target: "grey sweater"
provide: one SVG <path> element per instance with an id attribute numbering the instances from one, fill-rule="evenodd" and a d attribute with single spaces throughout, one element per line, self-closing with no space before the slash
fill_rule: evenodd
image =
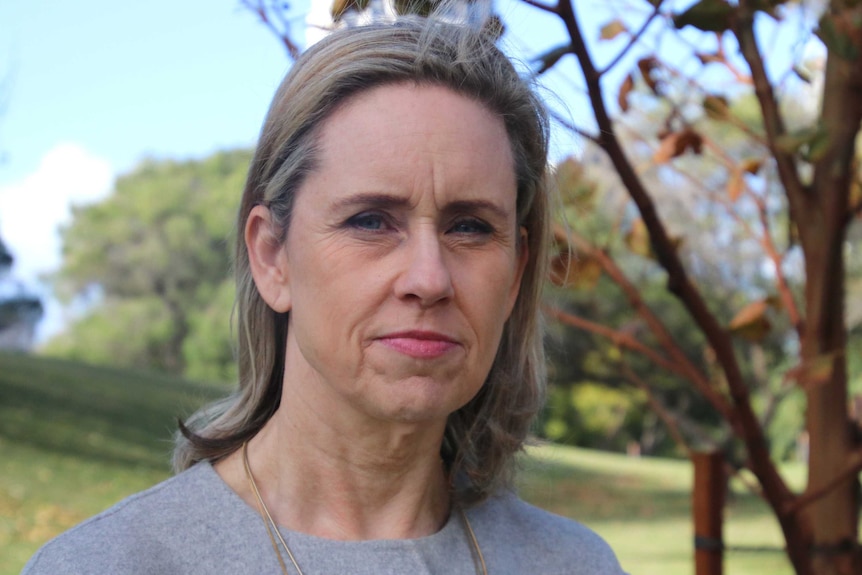
<path id="1" fill-rule="evenodd" d="M 24 568 L 23 575 L 94 574 L 278 574 L 282 573 L 259 514 L 245 503 L 222 481 L 210 464 L 202 463 L 148 490 L 132 496 L 45 544 Z M 611 548 L 596 534 L 580 524 L 529 505 L 508 493 L 491 499 L 467 511 L 491 575 L 520 574 L 623 575 Z M 404 540 L 335 541 L 281 529 L 305 575 L 459 574 L 472 575 L 476 572 L 467 536 L 457 513 L 453 513 L 443 529 L 431 536 Z M 294 572 L 285 556 L 289 574 Z"/>

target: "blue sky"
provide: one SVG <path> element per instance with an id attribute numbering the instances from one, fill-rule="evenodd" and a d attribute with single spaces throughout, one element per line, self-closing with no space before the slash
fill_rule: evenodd
<path id="1" fill-rule="evenodd" d="M 272 94 L 290 64 L 281 45 L 250 13 L 240 8 L 238 0 L 151 0 L 142 3 L 111 0 L 0 0 L 0 78 L 4 78 L 0 122 L 0 234 L 17 259 L 12 275 L 34 290 L 46 294 L 37 277 L 56 268 L 59 261 L 58 224 L 68 220 L 68 205 L 97 200 L 109 193 L 115 176 L 128 171 L 144 157 L 199 157 L 221 148 L 253 145 Z M 56 302 L 50 301 L 48 322 L 41 331 L 54 331 L 62 322 Z"/>

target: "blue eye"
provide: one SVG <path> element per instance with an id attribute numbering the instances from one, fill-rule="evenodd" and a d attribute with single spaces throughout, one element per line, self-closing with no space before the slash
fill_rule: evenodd
<path id="1" fill-rule="evenodd" d="M 347 220 L 347 224 L 352 227 L 363 230 L 374 231 L 382 230 L 385 226 L 385 221 L 383 216 L 379 214 L 371 212 L 363 212 L 352 217 Z"/>
<path id="2" fill-rule="evenodd" d="M 493 232 L 493 228 L 483 221 L 471 218 L 457 220 L 450 229 L 450 233 L 463 234 L 473 234 L 486 235 Z"/>

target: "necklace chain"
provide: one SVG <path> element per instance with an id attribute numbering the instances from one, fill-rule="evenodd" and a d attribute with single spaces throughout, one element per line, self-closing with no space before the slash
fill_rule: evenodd
<path id="1" fill-rule="evenodd" d="M 259 511 L 263 521 L 273 549 L 277 557 L 283 575 L 288 575 L 287 568 L 277 542 L 276 537 L 286 553 L 298 575 L 304 575 L 291 550 L 282 536 L 260 493 L 250 467 L 247 451 L 247 441 L 242 445 L 242 454 L 245 471 L 251 488 L 255 495 L 259 505 Z M 474 531 L 465 512 L 462 507 L 457 506 L 464 527 L 469 539 L 476 569 L 477 575 L 488 575 L 487 569 L 483 555 Z"/>

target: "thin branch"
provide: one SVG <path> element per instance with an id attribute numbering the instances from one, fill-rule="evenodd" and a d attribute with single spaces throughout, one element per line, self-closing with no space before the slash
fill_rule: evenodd
<path id="1" fill-rule="evenodd" d="M 550 306 L 544 308 L 545 313 L 568 325 L 602 336 L 611 341 L 614 345 L 634 351 L 644 356 L 655 364 L 683 378 L 687 378 L 687 374 L 677 365 L 670 361 L 653 349 L 643 344 L 631 335 L 611 328 Z"/>
<path id="2" fill-rule="evenodd" d="M 545 4 L 536 0 L 523 0 L 521 1 L 530 6 L 549 13 L 559 16 L 559 3 L 555 5 L 551 5 Z"/>
<path id="3" fill-rule="evenodd" d="M 776 161 L 779 177 L 786 192 L 793 216 L 804 212 L 806 200 L 806 189 L 799 176 L 794 155 L 781 151 L 776 145 L 778 138 L 787 132 L 774 91 L 767 74 L 754 31 L 754 15 L 750 14 L 738 19 L 734 30 L 741 52 L 751 71 L 752 79 L 761 110 L 769 149 Z"/>
<path id="4" fill-rule="evenodd" d="M 779 295 L 799 338 L 802 338 L 804 328 L 800 313 L 783 270 L 783 259 L 773 241 L 766 203 L 762 198 L 752 195 L 757 206 L 763 232 L 761 239 L 761 244 L 773 264 Z"/>
<path id="5" fill-rule="evenodd" d="M 752 407 L 748 390 L 729 334 L 710 311 L 698 289 L 690 281 L 677 252 L 675 246 L 657 212 L 655 204 L 627 157 L 618 138 L 604 101 L 604 93 L 594 64 L 581 32 L 571 0 L 560 4 L 559 13 L 571 38 L 574 51 L 581 67 L 600 134 L 600 144 L 611 160 L 622 182 L 637 206 L 648 230 L 657 259 L 668 274 L 668 289 L 679 298 L 710 344 L 723 368 L 738 419 L 738 433 L 747 446 L 753 470 L 763 486 L 771 505 L 776 509 L 785 504 L 793 495 L 771 459 L 765 436 Z"/>
<path id="6" fill-rule="evenodd" d="M 251 0 L 240 0 L 243 6 L 257 15 L 259 19 L 274 35 L 280 39 L 289 55 L 291 59 L 296 60 L 299 56 L 301 52 L 300 48 L 289 36 L 287 30 L 281 30 L 274 24 L 269 16 L 268 10 L 265 4 L 264 0 L 258 0 L 254 2 Z M 286 21 L 281 17 L 282 22 Z"/>
<path id="7" fill-rule="evenodd" d="M 651 14 L 649 15 L 640 28 L 635 34 L 631 36 L 627 44 L 617 55 L 611 62 L 598 72 L 600 76 L 602 76 L 617 65 L 640 39 L 646 31 L 649 26 L 652 22 L 660 13 L 661 2 L 657 2 Z"/>
<path id="8" fill-rule="evenodd" d="M 580 136 L 598 145 L 598 136 L 590 133 L 576 126 L 568 120 L 564 118 L 561 114 L 553 110 L 550 110 L 550 116 L 563 127 L 567 130 Z"/>
<path id="9" fill-rule="evenodd" d="M 678 370 L 677 373 L 682 373 L 721 414 L 731 426 L 736 426 L 736 417 L 733 407 L 723 396 L 719 394 L 709 380 L 689 359 L 658 317 L 652 311 L 640 295 L 640 291 L 628 278 L 607 253 L 594 247 L 582 237 L 573 232 L 567 232 L 560 226 L 555 226 L 554 233 L 555 237 L 594 259 L 617 285 L 621 288 L 635 312 L 644 320 Z"/>
<path id="10" fill-rule="evenodd" d="M 622 368 L 623 375 L 634 385 L 646 393 L 647 400 L 653 410 L 664 423 L 674 440 L 684 451 L 686 455 L 690 457 L 692 450 L 679 428 L 676 419 L 656 396 L 652 388 L 629 367 L 624 365 Z"/>
<path id="11" fill-rule="evenodd" d="M 804 508 L 815 501 L 829 494 L 832 490 L 859 473 L 862 469 L 862 448 L 854 452 L 845 464 L 844 468 L 831 479 L 816 489 L 807 491 L 797 497 L 790 503 L 782 508 L 782 512 L 787 515 L 795 514 L 799 512 Z"/>

